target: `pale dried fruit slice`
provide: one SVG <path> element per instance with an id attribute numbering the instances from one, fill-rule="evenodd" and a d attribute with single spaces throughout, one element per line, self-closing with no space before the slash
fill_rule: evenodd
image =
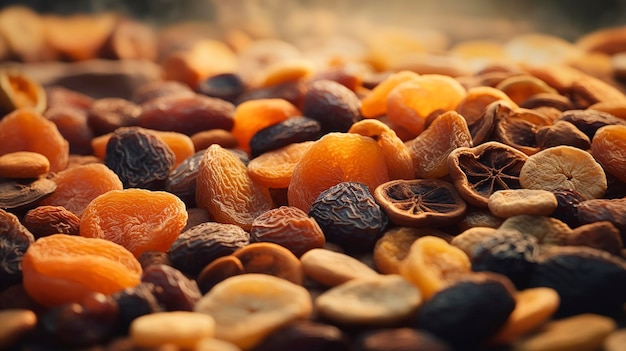
<path id="1" fill-rule="evenodd" d="M 357 259 L 342 253 L 324 249 L 313 249 L 306 252 L 301 258 L 303 268 L 306 275 L 316 281 L 324 285 L 332 287 L 339 285 L 353 279 L 370 277 L 379 275 L 378 273 Z"/>
<path id="2" fill-rule="evenodd" d="M 498 217 L 507 218 L 512 216 L 525 214 L 532 215 L 543 215 L 548 216 L 557 208 L 558 204 L 556 197 L 552 192 L 544 190 L 520 189 L 512 189 L 510 190 L 502 190 L 494 192 L 488 199 L 488 206 L 491 212 Z"/>
<path id="3" fill-rule="evenodd" d="M 553 315 L 559 306 L 560 300 L 558 293 L 554 289 L 543 287 L 531 288 L 520 291 L 516 294 L 516 306 L 505 324 L 490 340 L 490 344 L 509 344 L 517 340 L 524 335 L 536 329 Z"/>
<path id="4" fill-rule="evenodd" d="M 215 328 L 215 322 L 213 318 L 207 314 L 194 312 L 182 311 L 175 311 L 173 312 L 160 312 L 148 314 L 138 317 L 131 323 L 129 333 L 133 344 L 138 347 L 158 347 L 168 344 L 175 345 L 181 348 L 193 348 L 201 339 L 213 336 Z"/>
<path id="5" fill-rule="evenodd" d="M 454 246 L 460 249 L 465 252 L 468 257 L 471 257 L 474 250 L 480 243 L 491 238 L 498 236 L 498 231 L 496 228 L 486 227 L 472 227 L 462 232 L 458 235 L 453 238 L 450 243 Z"/>
<path id="6" fill-rule="evenodd" d="M 607 180 L 603 169 L 594 159 L 590 153 L 574 147 L 562 145 L 543 150 L 536 154 L 529 157 L 521 169 L 519 177 L 519 181 L 522 187 L 528 189 L 541 189 L 550 191 L 560 189 L 573 189 L 579 192 L 587 199 L 595 199 L 603 196 L 607 189 Z"/>
<path id="7" fill-rule="evenodd" d="M 216 322 L 215 337 L 219 339 L 231 342 L 244 349 L 250 349 L 271 333 L 293 321 L 310 317 L 312 313 L 312 300 L 310 294 L 305 288 L 283 279 L 268 275 L 251 273 L 231 277 L 219 283 L 196 303 L 194 310 L 212 316 Z"/>
<path id="8" fill-rule="evenodd" d="M 539 244 L 548 245 L 566 245 L 570 236 L 572 235 L 572 229 L 565 223 L 555 218 L 545 216 L 531 215 L 518 215 L 507 218 L 498 229 L 501 230 L 516 230 L 522 233 L 534 236 L 538 240 Z"/>
<path id="9" fill-rule="evenodd" d="M 402 276 L 395 275 L 380 275 L 375 277 L 355 279 L 335 287 L 321 294 L 315 301 L 315 306 L 320 315 L 327 319 L 339 324 L 346 325 L 389 326 L 404 321 L 416 312 L 422 301 L 420 291 Z"/>
<path id="10" fill-rule="evenodd" d="M 420 289 L 423 297 L 426 301 L 438 292 L 453 283 L 462 276 L 471 272 L 471 263 L 467 255 L 460 249 L 450 244 L 446 240 L 433 236 L 427 236 L 418 239 L 412 244 L 409 253 L 400 265 L 400 274 Z"/>

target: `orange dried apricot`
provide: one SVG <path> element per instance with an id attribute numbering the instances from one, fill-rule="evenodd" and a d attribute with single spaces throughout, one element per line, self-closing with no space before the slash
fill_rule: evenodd
<path id="1" fill-rule="evenodd" d="M 464 117 L 469 125 L 478 121 L 491 103 L 502 100 L 507 102 L 511 109 L 516 109 L 518 106 L 502 91 L 493 87 L 487 86 L 476 86 L 468 89 L 466 95 L 456 108 L 456 111 Z"/>
<path id="2" fill-rule="evenodd" d="M 55 234 L 50 236 L 43 237 L 31 244 L 24 255 L 22 263 L 24 287 L 29 296 L 39 303 L 45 306 L 52 306 L 81 301 L 90 294 L 95 292 L 110 294 L 139 284 L 142 272 L 141 266 L 135 257 L 122 246 L 106 240 L 63 234 Z"/>
<path id="3" fill-rule="evenodd" d="M 58 173 L 51 179 L 56 183 L 57 187 L 55 191 L 48 197 L 39 202 L 39 205 L 58 206 L 62 206 L 80 218 L 89 203 L 97 197 L 111 190 L 123 190 L 123 184 L 117 175 L 113 171 L 103 164 L 97 163 L 92 163 L 72 167 Z"/>
<path id="4" fill-rule="evenodd" d="M 126 189 L 124 190 L 112 190 L 97 197 L 89 203 L 82 215 L 80 226 L 80 235 L 84 237 L 105 239 L 121 245 L 138 258 L 145 251 L 153 250 L 165 252 L 177 238 L 186 224 L 188 216 L 185 205 L 179 198 L 168 192 L 139 189 Z"/>
<path id="5" fill-rule="evenodd" d="M 441 178 L 448 174 L 447 158 L 452 151 L 459 147 L 472 147 L 472 137 L 465 120 L 461 115 L 454 111 L 449 111 L 436 118 L 430 126 L 416 138 L 411 140 L 406 143 L 413 161 L 414 169 L 414 177 L 421 178 Z"/>
<path id="6" fill-rule="evenodd" d="M 268 190 L 253 181 L 248 174 L 245 164 L 234 154 L 214 143 L 205 151 L 198 172 L 196 190 L 196 200 L 198 207 L 206 210 L 216 222 L 235 224 L 246 230 L 250 228 L 255 217 L 274 207 L 272 198 Z"/>
<path id="7" fill-rule="evenodd" d="M 414 165 L 409 151 L 400 138 L 396 134 L 394 130 L 382 122 L 373 119 L 359 121 L 353 124 L 347 132 L 354 133 L 373 138 L 377 142 L 384 154 L 390 179 L 411 179 L 415 176 L 413 169 Z"/>
<path id="8" fill-rule="evenodd" d="M 591 153 L 595 159 L 599 162 L 606 171 L 623 182 L 626 182 L 626 126 L 618 125 L 609 125 L 598 129 L 592 140 L 591 147 Z"/>
<path id="9" fill-rule="evenodd" d="M 466 90 L 458 81 L 451 77 L 437 74 L 430 74 L 426 75 L 422 75 L 410 81 L 400 84 L 389 93 L 387 100 L 387 114 L 390 120 L 396 124 L 404 128 L 415 136 L 420 134 L 424 130 L 428 116 L 433 113 L 440 111 L 454 110 L 466 95 Z"/>
<path id="10" fill-rule="evenodd" d="M 33 110 L 24 108 L 25 109 L 18 109 L 0 119 L 0 155 L 18 151 L 29 151 L 39 153 L 47 157 L 50 162 L 50 172 L 57 172 L 66 168 L 69 158 L 69 143 L 63 137 L 54 123 L 50 121 L 40 114 Z"/>
<path id="11" fill-rule="evenodd" d="M 383 115 L 387 112 L 387 98 L 389 94 L 395 87 L 404 82 L 412 80 L 420 76 L 412 71 L 401 71 L 392 74 L 379 83 L 371 92 L 362 99 L 361 112 L 362 116 L 366 118 L 372 118 Z"/>
<path id="12" fill-rule="evenodd" d="M 335 185 L 345 181 L 359 182 L 368 186 L 371 192 L 379 185 L 390 180 L 384 153 L 376 141 L 371 138 L 356 134 L 335 132 L 327 134 L 313 144 L 309 150 L 305 153 L 294 169 L 288 191 L 288 202 L 290 206 L 298 207 L 306 212 L 310 209 L 311 205 L 322 192 Z"/>
<path id="13" fill-rule="evenodd" d="M 266 99 L 257 99 L 244 102 L 237 106 L 234 115 L 234 125 L 231 131 L 239 143 L 239 147 L 249 153 L 250 151 L 250 141 L 256 132 L 264 128 L 280 122 L 292 117 L 301 115 L 301 112 L 292 104 L 286 100 L 279 98 L 268 98 Z"/>
<path id="14" fill-rule="evenodd" d="M 269 188 L 287 188 L 290 182 L 294 167 L 309 149 L 313 145 L 314 141 L 305 141 L 307 142 L 294 143 L 278 149 L 266 152 L 251 160 L 248 165 L 248 174 L 256 183 Z"/>

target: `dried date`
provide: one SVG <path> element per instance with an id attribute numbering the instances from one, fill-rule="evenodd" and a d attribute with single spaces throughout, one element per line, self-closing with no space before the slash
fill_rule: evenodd
<path id="1" fill-rule="evenodd" d="M 339 83 L 328 80 L 318 80 L 310 83 L 304 96 L 302 111 L 305 116 L 316 120 L 320 122 L 323 132 L 347 132 L 353 123 L 361 119 L 360 110 L 360 101 L 354 92 Z"/>
<path id="2" fill-rule="evenodd" d="M 192 311 L 195 304 L 202 296 L 196 282 L 188 278 L 178 270 L 170 266 L 161 264 L 162 265 L 151 265 L 145 269 L 141 279 L 143 283 L 150 283 L 154 285 L 153 293 L 160 305 L 167 311 Z"/>
<path id="3" fill-rule="evenodd" d="M 257 132 L 250 141 L 251 155 L 255 157 L 265 152 L 273 150 L 295 143 L 316 140 L 321 136 L 321 126 L 319 122 L 311 118 L 303 117 L 293 117 L 282 122 L 263 129 Z"/>

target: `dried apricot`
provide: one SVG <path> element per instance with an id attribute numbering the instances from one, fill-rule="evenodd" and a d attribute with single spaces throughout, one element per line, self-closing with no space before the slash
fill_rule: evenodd
<path id="1" fill-rule="evenodd" d="M 614 125 L 610 125 L 598 129 L 592 140 L 591 147 L 591 153 L 596 160 L 600 163 L 607 172 L 616 177 L 623 182 L 626 182 L 626 126 Z"/>
<path id="2" fill-rule="evenodd" d="M 550 191 L 560 189 L 573 189 L 579 192 L 587 199 L 595 199 L 603 196 L 607 189 L 607 180 L 603 169 L 589 152 L 570 146 L 561 145 L 543 150 L 529 157 L 520 170 L 519 181 L 522 187 L 529 189 L 541 189 Z"/>
<path id="3" fill-rule="evenodd" d="M 266 152 L 257 157 L 253 158 L 248 165 L 248 174 L 256 183 L 269 188 L 288 188 L 293 171 L 296 165 L 313 144 L 313 141 L 305 141 L 307 142 L 294 143 L 281 148 Z"/>
<path id="4" fill-rule="evenodd" d="M 132 254 L 122 246 L 106 240 L 62 234 L 57 234 L 40 238 L 32 244 L 26 252 L 22 264 L 25 289 L 29 295 L 42 305 L 53 306 L 74 302 L 79 302 L 88 295 L 94 292 L 110 294 L 139 284 L 142 270 L 140 264 Z"/>
<path id="5" fill-rule="evenodd" d="M 50 121 L 40 114 L 30 109 L 17 109 L 0 120 L 0 151 L 0 155 L 18 151 L 29 151 L 39 153 L 47 157 L 50 162 L 50 171 L 57 172 L 65 169 L 68 163 L 69 155 L 69 143 L 63 137 L 54 123 Z"/>
<path id="6" fill-rule="evenodd" d="M 187 220 L 187 215 L 185 204 L 175 195 L 165 192 L 140 189 L 126 189 L 124 190 L 113 190 L 105 193 L 92 200 L 86 208 L 81 219 L 80 228 L 80 235 L 84 237 L 100 238 L 115 242 L 125 247 L 138 258 L 144 252 L 149 250 L 166 251 L 179 235 Z"/>
<path id="7" fill-rule="evenodd" d="M 465 120 L 461 115 L 453 111 L 449 111 L 437 117 L 428 128 L 415 138 L 406 143 L 411 155 L 415 169 L 414 173 L 416 178 L 440 178 L 446 176 L 448 172 L 447 158 L 452 151 L 459 147 L 473 147 L 472 137 Z"/>
<path id="8" fill-rule="evenodd" d="M 292 104 L 286 100 L 282 99 L 257 99 L 244 102 L 236 107 L 234 115 L 234 125 L 231 131 L 239 143 L 239 147 L 247 152 L 250 152 L 250 141 L 257 132 L 264 128 L 281 122 L 291 117 L 300 116 L 301 112 Z"/>
<path id="9" fill-rule="evenodd" d="M 466 95 L 466 89 L 456 80 L 448 76 L 433 74 L 423 75 L 399 85 L 390 92 L 387 101 L 387 114 L 390 120 L 396 124 L 404 128 L 415 136 L 419 135 L 424 129 L 426 125 L 426 120 L 430 114 L 439 111 L 443 111 L 454 110 Z"/>
<path id="10" fill-rule="evenodd" d="M 390 75 L 381 82 L 367 95 L 362 99 L 361 112 L 362 116 L 367 118 L 371 118 L 386 114 L 387 110 L 387 98 L 389 94 L 395 87 L 404 82 L 412 80 L 420 76 L 412 71 L 400 71 Z"/>
<path id="11" fill-rule="evenodd" d="M 235 224 L 247 230 L 251 227 L 254 218 L 273 207 L 273 201 L 267 189 L 254 182 L 248 174 L 245 164 L 232 153 L 218 145 L 214 144 L 205 151 L 198 173 L 196 181 L 196 201 L 199 207 L 205 209 L 216 222 Z"/>
<path id="12" fill-rule="evenodd" d="M 307 212 L 311 205 L 320 194 L 332 186 L 345 181 L 360 182 L 366 184 L 371 192 L 380 184 L 390 180 L 384 153 L 376 141 L 371 138 L 351 133 L 329 133 L 314 143 L 311 147 L 303 156 L 294 169 L 288 191 L 288 197 L 289 205 L 297 207 Z"/>
<path id="13" fill-rule="evenodd" d="M 57 184 L 57 189 L 48 197 L 40 201 L 38 205 L 61 206 L 80 217 L 89 203 L 98 196 L 112 190 L 123 190 L 123 184 L 117 175 L 110 169 L 104 165 L 99 163 L 93 163 L 69 168 L 56 174 L 52 179 Z"/>

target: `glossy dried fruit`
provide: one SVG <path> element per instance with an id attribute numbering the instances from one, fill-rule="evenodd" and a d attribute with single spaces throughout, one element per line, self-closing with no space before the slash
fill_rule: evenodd
<path id="1" fill-rule="evenodd" d="M 175 155 L 169 146 L 161 139 L 155 135 L 143 129 L 135 127 L 118 128 L 112 135 L 106 145 L 106 153 L 104 159 L 104 163 L 119 176 L 125 188 L 159 188 L 167 177 L 175 162 Z"/>
<path id="2" fill-rule="evenodd" d="M 192 311 L 195 305 L 202 296 L 195 281 L 188 278 L 180 271 L 170 266 L 162 264 L 148 266 L 143 272 L 141 279 L 142 283 L 150 283 L 154 285 L 153 293 L 160 305 L 167 311 Z"/>
<path id="3" fill-rule="evenodd" d="M 308 212 L 312 204 L 322 192 L 341 182 L 359 182 L 367 185 L 370 191 L 374 191 L 377 186 L 389 180 L 389 176 L 384 154 L 377 142 L 370 138 L 351 133 L 329 133 L 314 143 L 294 169 L 288 191 L 288 197 L 289 205 L 297 207 Z"/>
<path id="4" fill-rule="evenodd" d="M 246 167 L 236 156 L 220 146 L 215 144 L 209 147 L 204 154 L 197 177 L 196 200 L 198 207 L 205 209 L 216 222 L 235 224 L 246 230 L 250 229 L 254 218 L 273 207 L 273 201 L 268 191 L 253 181 L 248 174 Z"/>
<path id="5" fill-rule="evenodd" d="M 255 133 L 252 137 L 249 143 L 252 157 L 256 157 L 266 152 L 284 147 L 293 144 L 316 140 L 321 136 L 321 126 L 319 122 L 311 118 L 305 117 L 300 117 L 296 116 L 262 129 Z"/>
<path id="6" fill-rule="evenodd" d="M 187 274 L 194 276 L 198 274 L 205 266 L 209 264 L 217 258 L 231 254 L 239 248 L 246 246 L 250 243 L 250 235 L 240 227 L 232 224 L 228 224 L 212 222 L 205 222 L 192 227 L 180 234 L 168 249 L 167 253 L 174 266 Z"/>
<path id="7" fill-rule="evenodd" d="M 246 88 L 244 83 L 239 75 L 232 73 L 221 73 L 209 77 L 199 83 L 196 90 L 200 93 L 210 97 L 219 98 L 227 101 L 234 102 L 239 95 L 244 92 L 245 88 Z"/>
<path id="8" fill-rule="evenodd" d="M 240 260 L 246 273 L 255 273 L 272 275 L 289 281 L 295 284 L 302 285 L 304 277 L 304 273 L 301 262 L 292 252 L 277 244 L 266 242 L 264 243 L 252 243 L 244 247 L 237 249 L 232 255 Z"/>
<path id="9" fill-rule="evenodd" d="M 448 159 L 448 165 L 451 178 L 454 182 L 456 189 L 464 200 L 473 205 L 483 208 L 487 207 L 488 198 L 496 191 L 501 190 L 521 188 L 519 180 L 520 172 L 528 156 L 512 147 L 496 142 L 487 142 L 472 148 L 458 148 L 452 151 Z"/>
<path id="10" fill-rule="evenodd" d="M 472 137 L 463 116 L 453 111 L 449 111 L 444 113 L 436 118 L 421 134 L 406 143 L 412 158 L 416 178 L 442 178 L 448 174 L 447 158 L 452 151 L 459 147 L 473 147 Z"/>
<path id="11" fill-rule="evenodd" d="M 250 231 L 250 237 L 253 242 L 271 242 L 282 246 L 288 249 L 298 257 L 302 256 L 306 252 L 312 249 L 323 247 L 325 243 L 325 237 L 322 230 L 314 219 L 310 217 L 303 211 L 294 207 L 282 206 L 267 211 L 254 219 Z"/>
<path id="12" fill-rule="evenodd" d="M 132 254 L 123 247 L 108 240 L 91 238 L 62 234 L 57 234 L 40 238 L 27 249 L 22 262 L 23 276 L 23 283 L 27 293 L 39 303 L 45 306 L 54 306 L 81 301 L 91 293 L 98 292 L 105 294 L 110 294 L 138 284 L 142 270 L 140 264 Z"/>
<path id="13" fill-rule="evenodd" d="M 19 219 L 13 214 L 0 209 L 0 258 L 1 256 L 0 265 L 0 291 L 13 284 L 19 283 L 22 279 L 22 263 L 23 257 L 28 248 L 35 240 L 32 233 L 20 223 Z"/>
<path id="14" fill-rule="evenodd" d="M 88 123 L 90 127 L 96 135 L 100 135 L 112 132 L 121 127 L 136 126 L 139 122 L 139 116 L 141 113 L 141 107 L 131 101 L 121 98 L 102 98 L 94 101 L 89 110 L 88 115 Z"/>
<path id="15" fill-rule="evenodd" d="M 465 201 L 461 198 L 453 185 L 445 181 L 436 179 L 416 179 L 412 180 L 397 180 L 384 183 L 377 187 L 373 196 L 392 222 L 397 225 L 423 227 L 435 227 L 453 224 L 464 216 L 466 208 Z"/>
<path id="16" fill-rule="evenodd" d="M 184 203 L 174 195 L 166 192 L 137 189 L 126 189 L 124 190 L 111 190 L 97 197 L 88 204 L 81 218 L 80 229 L 80 235 L 87 238 L 99 238 L 109 240 L 125 247 L 137 257 L 149 250 L 166 251 L 179 235 L 187 220 L 187 214 Z"/>
<path id="17" fill-rule="evenodd" d="M 321 193 L 311 206 L 308 215 L 315 219 L 324 233 L 327 241 L 340 245 L 344 250 L 352 252 L 362 252 L 371 249 L 388 224 L 388 217 L 377 203 L 365 184 L 354 182 L 342 182 Z"/>
<path id="18" fill-rule="evenodd" d="M 233 116 L 235 112 L 235 108 L 233 104 L 224 100 L 195 94 L 193 95 L 186 95 L 177 94 L 175 95 L 168 95 L 153 99 L 141 105 L 142 111 L 139 117 L 139 125 L 145 128 L 166 131 L 172 131 L 182 133 L 188 135 L 192 135 L 203 130 L 218 129 L 231 130 L 233 127 Z"/>
<path id="19" fill-rule="evenodd" d="M 356 94 L 344 86 L 336 82 L 328 80 L 319 80 L 308 83 L 306 92 L 303 97 L 302 110 L 304 116 L 314 119 L 320 122 L 321 128 L 324 133 L 333 132 L 346 132 L 353 123 L 361 119 L 360 112 L 360 107 L 361 103 Z"/>
<path id="20" fill-rule="evenodd" d="M 123 190 L 123 185 L 119 177 L 113 171 L 103 164 L 97 163 L 92 163 L 83 165 L 72 167 L 60 172 L 56 173 L 52 179 L 56 185 L 56 190 L 48 197 L 40 201 L 38 205 L 55 206 L 61 206 L 73 213 L 77 216 L 81 217 L 87 206 L 91 201 L 100 195 L 112 190 Z"/>
<path id="21" fill-rule="evenodd" d="M 165 183 L 164 190 L 169 192 L 177 196 L 190 208 L 196 207 L 196 199 L 197 177 L 202 159 L 204 155 L 204 150 L 202 150 L 197 152 L 193 155 L 187 158 L 170 172 Z"/>
<path id="22" fill-rule="evenodd" d="M 24 226 L 37 238 L 59 233 L 63 234 L 78 235 L 79 233 L 80 218 L 70 211 L 61 206 L 39 206 L 31 210 L 30 210 L 24 215 L 23 220 Z"/>
<path id="23" fill-rule="evenodd" d="M 416 240 L 411 246 L 409 252 L 400 265 L 399 269 L 402 276 L 419 288 L 424 300 L 430 299 L 443 289 L 455 283 L 462 276 L 469 273 L 471 269 L 471 264 L 467 255 L 461 250 L 440 238 L 432 236 L 424 236 Z"/>
<path id="24" fill-rule="evenodd" d="M 601 128 L 597 130 L 591 143 L 591 153 L 595 159 L 599 162 L 606 171 L 617 178 L 622 182 L 626 182 L 626 156 L 624 152 L 626 149 L 626 125 L 609 125 Z"/>
<path id="25" fill-rule="evenodd" d="M 588 152 L 569 146 L 556 146 L 542 151 L 528 158 L 521 169 L 519 179 L 521 186 L 527 189 L 541 189 L 550 191 L 558 189 L 573 189 L 581 193 L 585 198 L 590 199 L 602 197 L 608 187 L 604 171 Z"/>
<path id="26" fill-rule="evenodd" d="M 117 331 L 126 334 L 132 321 L 138 317 L 148 314 L 162 311 L 162 308 L 154 295 L 155 286 L 151 283 L 140 283 L 138 285 L 124 289 L 113 294 L 111 296 L 116 302 L 118 306 L 117 327 Z"/>
<path id="27" fill-rule="evenodd" d="M 0 119 L 0 139 L 2 142 L 0 145 L 0 155 L 4 155 L 12 152 L 21 151 L 29 151 L 39 153 L 47 157 L 50 162 L 50 171 L 57 172 L 65 169 L 68 163 L 69 153 L 69 143 L 63 137 L 54 123 L 45 118 L 41 114 L 30 109 L 18 109 Z"/>

